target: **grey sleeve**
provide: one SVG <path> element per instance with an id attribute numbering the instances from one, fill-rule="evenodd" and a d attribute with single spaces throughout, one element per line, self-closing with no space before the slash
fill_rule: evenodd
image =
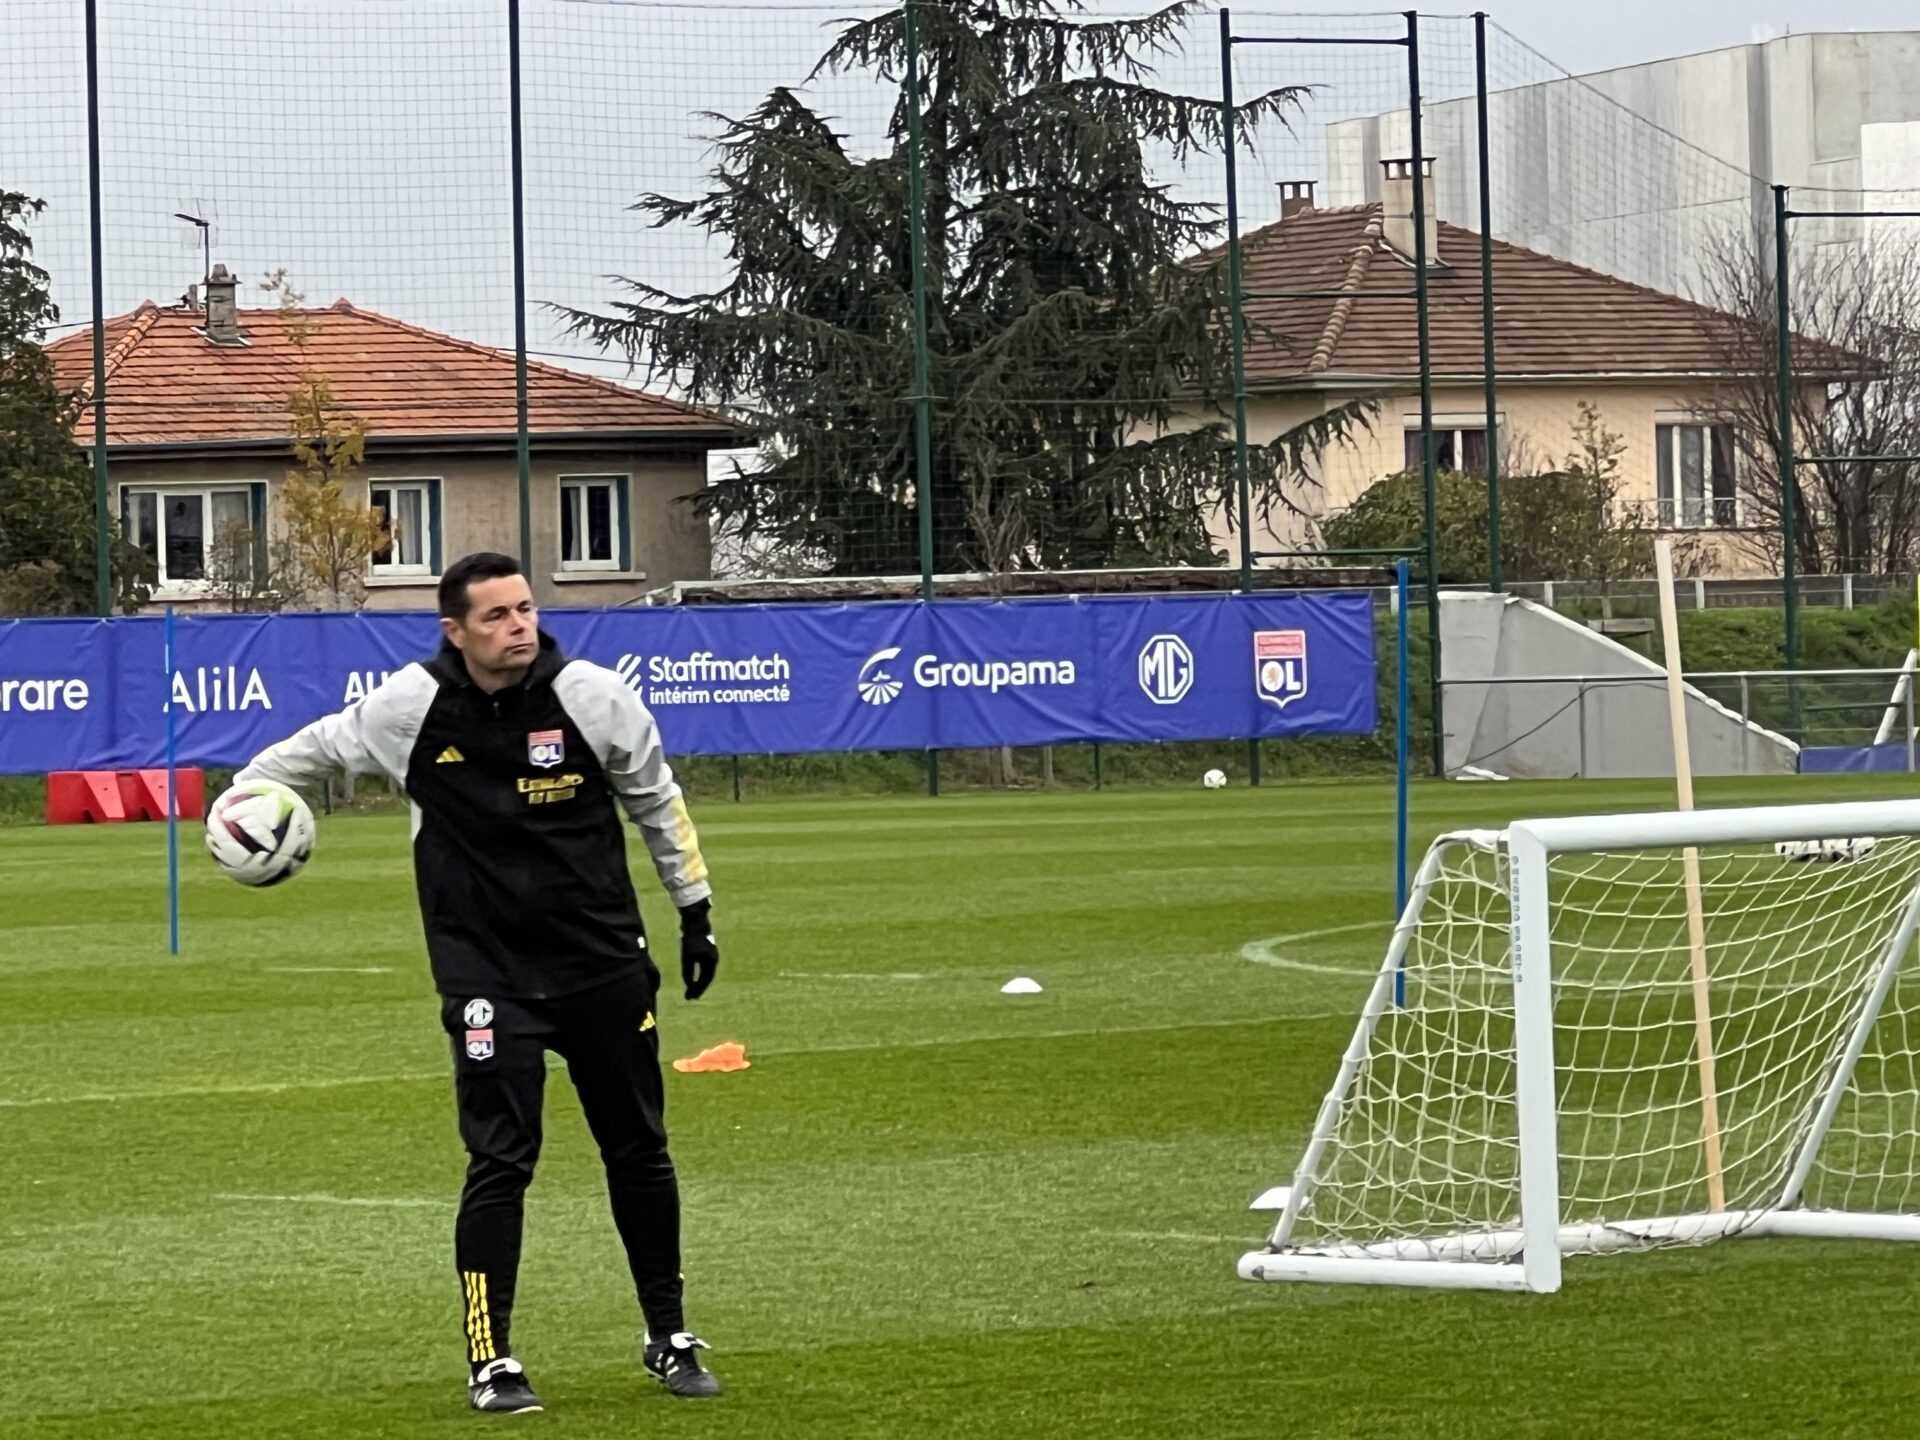
<path id="1" fill-rule="evenodd" d="M 707 867 L 681 791 L 664 755 L 656 722 L 640 698 L 611 671 L 587 661 L 569 661 L 555 681 L 556 694 L 598 760 L 616 796 L 643 837 L 659 878 L 676 906 L 684 907 L 711 896 Z"/>
<path id="2" fill-rule="evenodd" d="M 403 789 L 410 755 L 425 716 L 438 689 L 437 683 L 420 664 L 410 664 L 390 677 L 362 700 L 338 713 L 326 716 L 261 752 L 233 777 L 236 784 L 262 778 L 291 786 L 310 785 L 336 774 L 383 774 Z"/>

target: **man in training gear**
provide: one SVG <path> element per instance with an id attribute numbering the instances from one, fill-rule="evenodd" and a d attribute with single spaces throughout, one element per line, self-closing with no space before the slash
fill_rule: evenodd
<path id="1" fill-rule="evenodd" d="M 481 552 L 453 563 L 438 583 L 443 645 L 431 661 L 406 665 L 355 706 L 316 722 L 262 753 L 234 778 L 310 785 L 337 771 L 384 774 L 403 787 L 412 805 L 415 873 L 431 967 L 452 1046 L 461 1136 L 470 1158 L 454 1234 L 474 1409 L 513 1414 L 542 1408 L 509 1344 L 525 1198 L 539 1152 L 546 1050 L 562 1055 L 606 1167 L 613 1217 L 627 1254 L 648 1331 L 642 1362 L 676 1396 L 718 1394 L 682 1314 L 678 1189 L 665 1135 L 656 1010 L 659 983 L 628 871 L 620 810 L 640 829 L 660 878 L 679 911 L 681 970 L 688 1001 L 706 992 L 717 967 L 706 865 L 650 712 L 611 670 L 565 657 L 539 626 L 528 583 L 510 557 Z"/>

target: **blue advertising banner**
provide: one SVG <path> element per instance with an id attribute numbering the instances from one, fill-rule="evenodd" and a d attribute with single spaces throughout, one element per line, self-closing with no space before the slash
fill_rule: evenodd
<path id="1" fill-rule="evenodd" d="M 1376 665 L 1371 602 L 1361 594 L 1076 598 L 1009 601 L 545 611 L 541 621 L 568 653 L 613 668 L 656 714 L 669 752 L 678 755 L 978 747 L 1090 741 L 1218 740 L 1262 736 L 1371 733 L 1376 727 Z M 163 674 L 162 621 L 155 617 L 0 621 L 0 773 L 148 767 L 164 764 L 168 691 L 175 705 L 179 764 L 233 766 L 315 718 L 349 705 L 438 643 L 438 621 L 427 613 L 379 613 L 260 616 L 177 615 L 173 676 Z"/>

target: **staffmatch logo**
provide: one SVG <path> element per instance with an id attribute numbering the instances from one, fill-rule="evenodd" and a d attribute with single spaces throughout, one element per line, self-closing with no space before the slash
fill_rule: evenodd
<path id="1" fill-rule="evenodd" d="M 1164 632 L 1149 639 L 1140 651 L 1138 658 L 1138 682 L 1144 693 L 1155 705 L 1175 705 L 1185 698 L 1195 679 L 1195 662 L 1191 650 L 1179 635 Z"/>

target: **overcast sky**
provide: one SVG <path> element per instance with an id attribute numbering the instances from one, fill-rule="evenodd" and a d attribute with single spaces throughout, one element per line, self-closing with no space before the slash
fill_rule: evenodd
<path id="1" fill-rule="evenodd" d="M 338 297 L 490 343 L 511 344 L 504 0 L 100 0 L 107 306 L 112 314 L 147 298 L 169 302 L 201 274 L 196 231 L 176 210 L 212 219 L 215 257 L 251 283 L 281 265 L 316 304 Z M 531 300 L 601 307 L 615 294 L 609 273 L 636 275 L 673 287 L 710 283 L 724 273 L 724 258 L 694 233 L 650 231 L 627 207 L 641 193 L 697 194 L 716 127 L 700 111 L 745 112 L 775 85 L 801 85 L 839 17 L 882 8 L 863 4 L 710 7 L 603 0 L 522 0 L 528 279 Z M 1789 30 L 1920 27 L 1917 0 L 1488 0 L 1497 31 L 1489 67 L 1496 88 L 1739 43 Z M 35 243 L 70 324 L 87 318 L 87 190 L 81 0 L 0 0 L 0 185 L 47 199 Z M 1237 85 L 1312 83 L 1320 88 L 1310 113 L 1248 165 L 1243 195 L 1270 197 L 1269 181 L 1324 174 L 1326 123 L 1397 107 L 1405 95 L 1398 51 L 1297 47 L 1240 54 Z M 1379 6 L 1309 0 L 1328 20 L 1289 19 L 1273 1 L 1234 6 L 1237 32 L 1388 33 L 1400 25 Z M 816 83 L 808 97 L 858 141 L 878 135 L 894 96 L 887 87 L 862 78 Z M 1423 21 L 1429 94 L 1460 94 L 1472 85 L 1471 30 L 1463 20 Z M 1208 97 L 1219 93 L 1215 32 L 1209 15 L 1160 70 L 1164 84 Z M 533 348 L 573 359 L 585 350 L 543 309 L 533 322 Z M 1189 196 L 1217 200 L 1223 191 L 1215 160 L 1172 177 Z M 1568 141 L 1617 164 L 1615 133 L 1598 124 Z M 1093 11 L 1136 14 L 1144 5 L 1095 2 Z"/>
<path id="2" fill-rule="evenodd" d="M 1901 29 L 1920 26 L 1920 7 L 1911 0 L 1602 0 L 1483 0 L 1467 9 L 1484 8 L 1490 17 L 1577 73 L 1722 47 L 1792 31 Z M 1380 10 L 1382 5 L 1318 0 L 1305 8 L 1336 12 Z"/>

